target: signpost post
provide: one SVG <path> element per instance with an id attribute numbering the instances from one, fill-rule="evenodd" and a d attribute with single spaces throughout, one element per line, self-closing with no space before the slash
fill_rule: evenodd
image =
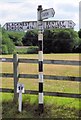
<path id="1" fill-rule="evenodd" d="M 17 93 L 19 93 L 19 101 L 18 99 L 19 103 L 19 106 L 18 111 L 21 112 L 22 110 L 22 93 L 24 93 L 24 85 L 19 83 L 17 85 Z"/>
<path id="2" fill-rule="evenodd" d="M 43 20 L 46 19 L 47 19 L 54 16 L 55 12 L 53 9 L 53 8 L 43 10 L 42 7 L 42 5 L 39 5 L 37 11 L 37 18 L 38 32 L 38 39 L 39 53 L 38 52 L 39 58 L 38 57 L 39 61 L 38 59 L 39 63 L 39 111 L 42 112 L 44 111 L 43 98 L 43 30 L 44 32 L 43 27 Z"/>

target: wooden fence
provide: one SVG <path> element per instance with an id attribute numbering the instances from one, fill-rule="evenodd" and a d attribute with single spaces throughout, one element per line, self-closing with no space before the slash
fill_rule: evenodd
<path id="1" fill-rule="evenodd" d="M 17 91 L 17 87 L 18 79 L 21 78 L 32 78 L 37 79 L 38 77 L 38 75 L 28 74 L 19 74 L 18 71 L 18 67 L 19 63 L 32 63 L 37 64 L 38 62 L 38 60 L 36 59 L 24 59 L 18 58 L 18 56 L 19 55 L 15 54 L 14 53 L 13 58 L 0 58 L 0 62 L 12 62 L 13 64 L 13 74 L 9 73 L 0 73 L 0 77 L 6 77 L 10 78 L 13 77 L 14 81 L 14 89 L 12 89 L 0 88 L 0 92 L 14 93 L 14 100 L 17 100 L 18 96 Z M 81 61 L 76 61 L 60 60 L 44 60 L 44 64 L 55 64 L 68 65 L 81 66 Z M 77 77 L 65 76 L 60 76 L 48 75 L 44 75 L 44 79 L 55 80 L 64 80 L 69 81 L 67 80 L 72 81 L 81 82 L 81 77 Z M 81 98 L 81 94 L 68 93 L 54 92 L 44 92 L 44 95 L 54 96 L 65 97 L 77 98 Z M 29 90 L 25 90 L 25 94 L 33 94 L 37 95 L 38 93 L 38 91 Z"/>

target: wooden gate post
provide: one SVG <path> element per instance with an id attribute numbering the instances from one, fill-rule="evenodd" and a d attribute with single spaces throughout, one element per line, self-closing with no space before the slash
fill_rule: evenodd
<path id="1" fill-rule="evenodd" d="M 13 71 L 14 83 L 14 101 L 17 102 L 18 100 L 17 85 L 18 81 L 18 55 L 17 54 L 13 54 Z"/>

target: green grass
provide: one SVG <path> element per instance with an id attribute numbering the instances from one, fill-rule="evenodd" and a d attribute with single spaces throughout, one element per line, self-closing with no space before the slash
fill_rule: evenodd
<path id="1" fill-rule="evenodd" d="M 55 80 L 57 81 L 53 80 L 48 81 L 50 80 L 44 80 L 44 91 L 55 92 L 53 91 L 57 92 L 72 93 L 79 93 L 80 92 L 79 89 L 79 82 L 76 82 L 70 81 L 71 82 L 67 81 L 63 81 Z M 25 89 L 28 90 L 38 90 L 38 80 L 36 79 L 19 79 L 19 82 L 24 84 L 25 85 Z M 14 88 L 14 83 L 13 85 L 14 82 L 12 78 L 11 79 L 9 78 L 5 78 L 7 79 L 3 78 L 2 83 L 3 83 L 2 86 L 4 88 Z"/>
<path id="2" fill-rule="evenodd" d="M 4 93 L 2 99 L 3 97 L 3 103 L 2 101 L 3 109 L 3 118 L 75 118 L 79 117 L 79 106 L 80 108 L 79 103 L 80 105 L 79 101 L 80 102 L 78 99 L 70 98 L 52 97 L 50 96 L 45 96 L 44 99 L 44 111 L 41 115 L 40 112 L 38 110 L 38 96 L 34 95 L 23 95 L 23 109 L 21 113 L 18 112 L 18 103 L 16 104 L 12 101 L 13 97 L 13 94 L 8 94 Z M 5 97 L 8 97 L 7 101 L 6 99 L 5 101 Z"/>
<path id="3" fill-rule="evenodd" d="M 15 104 L 13 101 L 13 94 L 3 93 L 2 96 L 3 110 L 2 110 L 4 119 L 5 118 L 9 117 L 12 118 L 50 118 L 73 118 L 73 117 L 75 118 L 79 116 L 79 111 L 81 111 L 81 101 L 79 101 L 79 99 L 70 98 L 54 97 L 48 96 L 44 96 L 44 113 L 42 114 L 39 113 L 38 108 L 38 96 L 34 95 L 23 95 L 23 112 L 21 113 L 18 112 L 18 104 Z M 74 93 L 80 93 L 80 83 L 78 82 L 68 81 L 62 80 L 64 81 L 54 80 L 44 80 L 44 91 L 55 92 Z M 44 65 L 44 73 L 45 75 L 49 75 L 74 76 L 80 76 L 79 72 L 80 68 L 79 66 L 61 65 Z M 44 54 L 44 59 L 63 60 L 73 60 L 78 61 L 79 59 L 79 54 Z M 19 73 L 30 74 L 38 74 L 38 65 L 36 64 L 27 64 L 23 63 L 22 65 L 20 62 L 19 67 Z M 25 85 L 25 89 L 30 90 L 38 90 L 38 79 L 19 79 L 19 82 L 24 84 Z M 14 88 L 13 83 L 14 83 L 13 78 L 3 78 L 2 81 L 2 86 L 0 83 L 0 88 L 1 86 L 4 88 Z M 2 72 L 11 73 L 13 73 L 13 64 L 11 63 L 2 63 Z M 34 59 L 38 59 L 38 55 L 36 54 L 32 55 L 28 54 L 25 55 L 18 55 L 20 59 L 21 58 Z M 12 55 L 2 55 L 3 58 L 8 58 L 13 57 Z"/>
<path id="4" fill-rule="evenodd" d="M 44 54 L 44 59 L 50 59 L 53 60 L 51 59 L 55 60 L 53 59 L 58 60 L 74 60 L 78 61 L 80 58 L 81 54 L 75 54 L 71 53 L 73 54 Z M 38 54 L 19 54 L 18 56 L 21 58 L 34 59 L 38 59 Z M 8 58 L 8 57 L 11 58 L 14 56 L 12 55 L 0 55 L 0 57 L 1 57 L 5 58 L 3 57 Z M 68 58 L 68 56 L 69 56 L 69 57 Z"/>

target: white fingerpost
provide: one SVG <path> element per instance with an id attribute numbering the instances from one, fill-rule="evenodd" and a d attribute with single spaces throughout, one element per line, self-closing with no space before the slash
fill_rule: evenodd
<path id="1" fill-rule="evenodd" d="M 37 23 L 38 25 L 38 44 L 39 48 L 38 55 L 38 59 L 39 63 L 38 61 L 39 67 L 39 108 L 40 112 L 43 112 L 43 108 L 44 110 L 43 105 L 43 23 L 41 18 L 42 6 L 41 5 L 37 7 L 39 8 L 37 9 L 38 11 L 37 15 L 38 15 Z"/>
<path id="2" fill-rule="evenodd" d="M 38 60 L 39 62 L 38 61 L 39 67 L 39 108 L 40 112 L 43 112 L 44 108 L 43 101 L 43 30 L 44 32 L 43 27 L 43 20 L 46 19 L 47 19 L 54 16 L 55 12 L 53 8 L 43 10 L 42 7 L 42 5 L 39 5 L 37 11 L 37 19 L 38 33 L 38 40 L 39 52 L 38 50 L 39 56 Z"/>
<path id="3" fill-rule="evenodd" d="M 22 110 L 22 93 L 24 93 L 24 85 L 19 83 L 17 85 L 17 93 L 19 93 L 19 97 L 18 101 L 19 103 L 18 111 L 21 112 Z"/>

